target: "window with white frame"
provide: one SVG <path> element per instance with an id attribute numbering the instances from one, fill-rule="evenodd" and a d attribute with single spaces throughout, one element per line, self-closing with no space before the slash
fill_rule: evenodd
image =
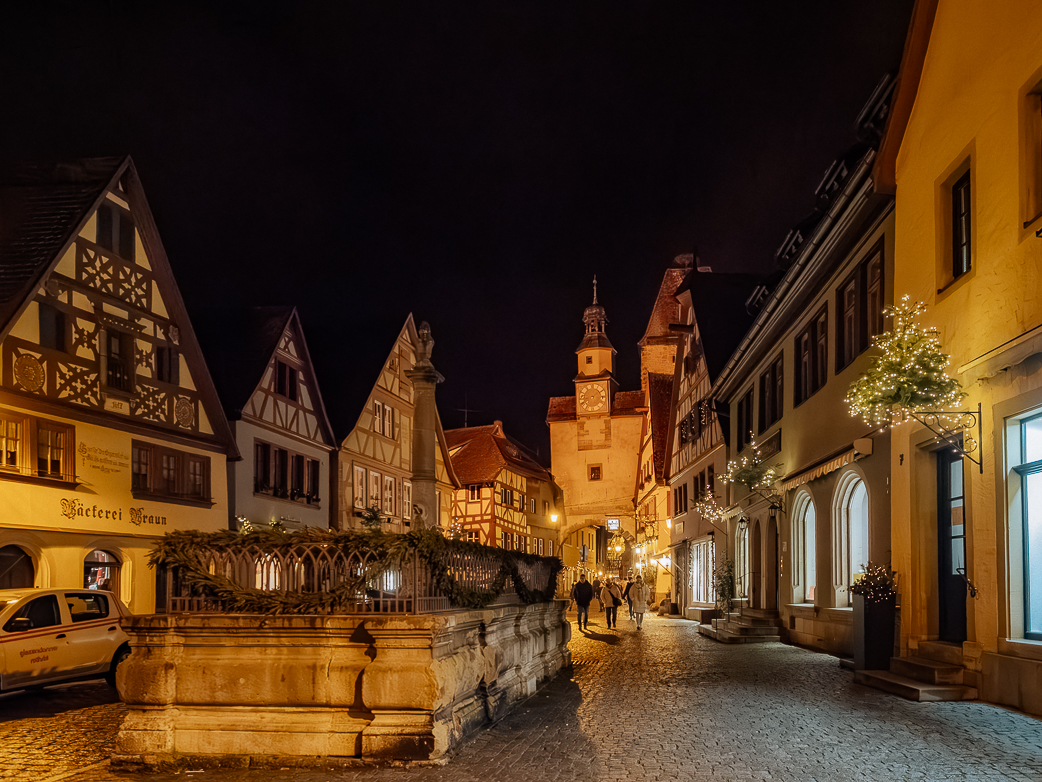
<path id="1" fill-rule="evenodd" d="M 377 400 L 374 400 L 373 407 L 372 430 L 383 435 L 384 431 L 384 407 L 383 403 Z"/>
<path id="2" fill-rule="evenodd" d="M 395 478 L 392 476 L 384 476 L 383 512 L 388 516 L 392 516 L 396 515 L 395 508 Z"/>
<path id="3" fill-rule="evenodd" d="M 369 476 L 369 500 L 368 507 L 380 509 L 382 505 L 381 488 L 381 473 L 374 471 L 370 471 Z"/>
<path id="4" fill-rule="evenodd" d="M 854 473 L 850 472 L 839 481 L 835 495 L 836 503 L 833 512 L 833 581 L 836 592 L 836 604 L 842 606 L 852 604 L 849 587 L 858 576 L 864 572 L 869 560 L 869 514 L 867 489 L 864 482 Z"/>
<path id="5" fill-rule="evenodd" d="M 364 466 L 353 465 L 353 507 L 357 509 L 361 509 L 366 507 L 366 470 Z"/>
<path id="6" fill-rule="evenodd" d="M 403 480 L 402 492 L 403 494 L 402 518 L 407 521 L 412 519 L 412 486 L 410 481 Z"/>
<path id="7" fill-rule="evenodd" d="M 715 603 L 715 595 L 713 587 L 714 555 L 714 546 L 712 538 L 706 538 L 691 544 L 690 559 L 690 587 L 691 603 Z"/>
<path id="8" fill-rule="evenodd" d="M 1013 636 L 1042 641 L 1042 413 L 1013 422 L 1009 432 L 1011 461 L 1014 466 L 1010 478 L 1011 486 L 1018 488 L 1010 509 L 1011 583 L 1021 582 L 1023 586 L 1022 598 L 1016 588 L 1011 589 L 1011 627 Z M 1016 579 L 1016 571 L 1022 567 L 1022 578 Z M 1018 596 L 1022 601 L 1022 611 L 1016 606 Z M 1019 547 L 1021 556 L 1016 556 Z"/>
<path id="9" fill-rule="evenodd" d="M 739 598 L 747 597 L 749 566 L 748 524 L 741 524 L 736 532 L 735 547 L 735 596 Z"/>
<path id="10" fill-rule="evenodd" d="M 793 506 L 793 539 L 792 543 L 793 559 L 793 601 L 797 603 L 814 603 L 816 598 L 816 570 L 815 537 L 816 514 L 813 500 L 805 490 L 797 496 Z"/>

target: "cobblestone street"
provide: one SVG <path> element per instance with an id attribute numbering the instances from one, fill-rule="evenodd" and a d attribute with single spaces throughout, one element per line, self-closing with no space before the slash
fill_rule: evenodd
<path id="1" fill-rule="evenodd" d="M 446 782 L 569 780 L 1042 780 L 1042 721 L 980 703 L 917 704 L 856 685 L 834 658 L 779 644 L 724 646 L 698 635 L 695 623 L 649 616 L 641 633 L 623 618 L 618 631 L 607 631 L 596 614 L 589 633 L 572 638 L 573 677 L 562 676 L 496 725 L 477 734 L 440 767 L 411 769 L 363 768 L 332 772 L 300 771 L 187 771 L 147 776 L 153 782 L 329 782 L 339 780 Z M 0 700 L 0 778 L 30 781 L 68 779 L 80 782 L 129 782 L 145 775 L 120 772 L 99 764 L 111 742 L 122 707 L 109 701 L 83 706 L 92 697 L 106 700 L 100 684 Z M 67 710 L 55 708 L 64 697 Z"/>

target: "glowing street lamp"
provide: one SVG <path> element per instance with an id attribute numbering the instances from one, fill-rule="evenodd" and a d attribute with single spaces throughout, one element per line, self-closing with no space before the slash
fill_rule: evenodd
<path id="1" fill-rule="evenodd" d="M 558 520 L 558 515 L 557 513 L 553 513 L 550 515 L 550 519 L 552 523 L 556 523 Z"/>

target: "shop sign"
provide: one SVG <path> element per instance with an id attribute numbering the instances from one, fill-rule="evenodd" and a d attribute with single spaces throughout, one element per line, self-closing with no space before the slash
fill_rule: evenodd
<path id="1" fill-rule="evenodd" d="M 72 520 L 80 518 L 89 519 L 123 521 L 125 509 L 129 522 L 136 526 L 167 526 L 167 520 L 165 516 L 147 512 L 146 508 L 140 507 L 119 508 L 113 509 L 100 506 L 96 503 L 89 505 L 76 498 L 62 498 L 60 502 L 61 506 L 61 515 Z"/>

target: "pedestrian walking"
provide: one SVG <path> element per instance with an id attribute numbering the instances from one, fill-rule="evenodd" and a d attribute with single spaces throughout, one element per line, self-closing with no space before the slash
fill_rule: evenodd
<path id="1" fill-rule="evenodd" d="M 603 612 L 604 608 L 604 604 L 601 598 L 602 584 L 599 577 L 595 577 L 592 585 L 596 599 L 598 600 L 599 606 L 599 610 Z"/>
<path id="2" fill-rule="evenodd" d="M 637 630 L 641 630 L 644 615 L 647 609 L 648 601 L 650 597 L 650 591 L 642 577 L 638 577 L 630 589 L 630 595 L 637 625 Z"/>
<path id="3" fill-rule="evenodd" d="M 626 601 L 628 606 L 628 617 L 631 621 L 634 617 L 633 608 L 633 601 L 630 592 L 633 585 L 633 581 L 632 577 L 628 577 L 625 589 L 623 593 L 623 597 Z"/>
<path id="4" fill-rule="evenodd" d="M 588 628 L 589 620 L 589 607 L 594 597 L 594 588 L 587 580 L 585 574 L 581 574 L 579 582 L 573 585 L 571 596 L 577 608 L 577 622 L 581 630 Z"/>
<path id="5" fill-rule="evenodd" d="M 617 627 L 617 612 L 618 608 L 622 603 L 622 594 L 619 586 L 609 579 L 602 588 L 601 593 L 601 598 L 606 614 L 608 628 Z"/>

